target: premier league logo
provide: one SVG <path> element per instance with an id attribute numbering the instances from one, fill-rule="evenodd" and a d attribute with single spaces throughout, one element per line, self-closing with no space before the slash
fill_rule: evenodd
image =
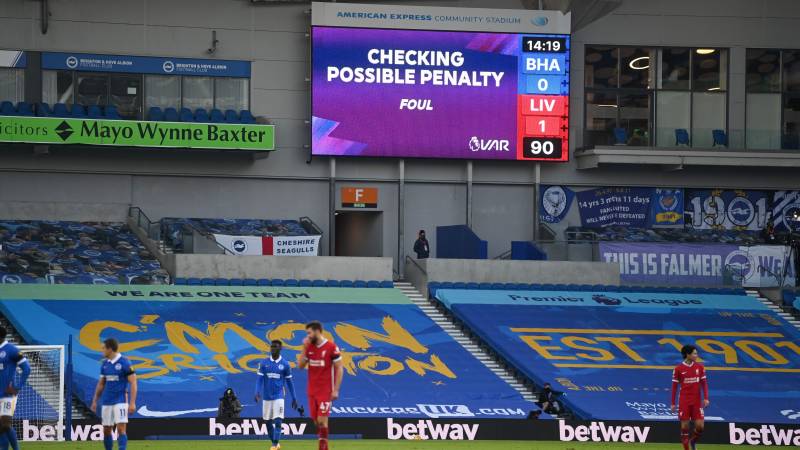
<path id="1" fill-rule="evenodd" d="M 748 198 L 744 197 L 735 197 L 728 206 L 728 217 L 731 223 L 735 225 L 735 226 L 744 227 L 748 226 L 753 220 L 756 214 L 754 206 Z"/>
<path id="2" fill-rule="evenodd" d="M 242 253 L 246 251 L 247 249 L 247 245 L 245 241 L 241 239 L 238 239 L 233 242 L 233 250 L 238 253 Z"/>
<path id="3" fill-rule="evenodd" d="M 591 297 L 596 303 L 609 306 L 617 306 L 623 302 L 619 299 L 600 294 L 595 294 Z"/>
<path id="4" fill-rule="evenodd" d="M 737 281 L 741 281 L 750 277 L 755 266 L 751 256 L 746 252 L 741 250 L 737 250 L 730 253 L 725 260 L 725 269 L 731 273 L 734 280 Z"/>

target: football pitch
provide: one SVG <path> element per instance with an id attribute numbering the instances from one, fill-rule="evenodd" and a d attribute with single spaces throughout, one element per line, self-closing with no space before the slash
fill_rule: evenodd
<path id="1" fill-rule="evenodd" d="M 624 449 L 669 450 L 681 449 L 680 443 L 670 444 L 643 444 L 589 443 L 531 441 L 398 441 L 375 440 L 343 440 L 331 442 L 331 450 L 514 450 L 605 450 Z M 182 450 L 186 449 L 197 450 L 225 450 L 233 448 L 240 450 L 264 450 L 270 448 L 267 441 L 189 441 L 182 441 L 130 441 L 128 447 L 132 450 Z M 101 442 L 92 442 L 70 443 L 62 442 L 60 443 L 21 443 L 20 448 L 24 450 L 96 450 L 103 447 Z M 310 440 L 305 441 L 282 441 L 282 450 L 317 450 L 317 442 Z M 731 449 L 731 445 L 700 445 L 697 450 L 716 450 Z"/>

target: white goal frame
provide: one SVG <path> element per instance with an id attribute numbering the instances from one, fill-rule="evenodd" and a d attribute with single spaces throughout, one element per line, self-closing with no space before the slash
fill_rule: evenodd
<path id="1" fill-rule="evenodd" d="M 66 402 L 65 383 L 65 359 L 66 345 L 17 345 L 22 355 L 27 357 L 26 352 L 46 351 L 59 350 L 59 394 L 59 403 L 57 409 L 58 416 L 57 429 L 57 441 L 65 441 L 65 406 Z"/>

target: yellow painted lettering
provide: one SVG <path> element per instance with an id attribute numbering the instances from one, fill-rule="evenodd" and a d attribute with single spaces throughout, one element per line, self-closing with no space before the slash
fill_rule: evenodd
<path id="1" fill-rule="evenodd" d="M 712 339 L 699 339 L 696 343 L 699 348 L 708 353 L 713 354 L 723 355 L 726 364 L 737 364 L 739 360 L 737 351 L 727 343 Z"/>
<path id="2" fill-rule="evenodd" d="M 376 355 L 371 355 L 358 361 L 358 367 L 370 373 L 378 375 L 394 375 L 403 370 L 403 364 L 396 360 L 384 356 Z M 378 368 L 379 364 L 385 364 L 386 366 L 382 368 Z"/>
<path id="3" fill-rule="evenodd" d="M 249 343 L 258 350 L 265 352 L 269 351 L 269 345 L 254 335 L 237 324 L 226 322 L 217 323 L 208 326 L 206 334 L 182 322 L 168 321 L 165 326 L 167 337 L 171 343 L 184 353 L 190 353 L 199 354 L 200 350 L 188 341 L 187 335 L 194 338 L 214 353 L 228 353 L 228 347 L 225 341 L 225 333 L 230 330 Z"/>
<path id="4" fill-rule="evenodd" d="M 625 337 L 596 337 L 597 341 L 606 342 L 610 342 L 616 347 L 628 356 L 631 360 L 638 362 L 644 362 L 645 360 L 637 353 L 626 344 L 626 342 L 632 342 L 631 338 Z"/>
<path id="5" fill-rule="evenodd" d="M 598 361 L 610 361 L 614 359 L 613 354 L 610 352 L 602 348 L 591 347 L 581 344 L 597 344 L 597 342 L 589 338 L 578 336 L 567 336 L 562 337 L 561 342 L 568 347 L 580 350 L 584 350 L 596 353 L 596 355 L 588 354 L 590 353 L 579 352 L 575 354 L 580 358 Z"/>
<path id="6" fill-rule="evenodd" d="M 199 366 L 192 364 L 194 362 L 194 358 L 188 355 L 182 354 L 162 354 L 160 357 L 165 367 L 172 372 L 177 372 L 181 371 L 181 367 L 189 369 L 200 370 L 211 370 L 215 367 L 207 366 Z"/>
<path id="7" fill-rule="evenodd" d="M 433 371 L 452 379 L 456 379 L 456 376 L 439 357 L 432 353 L 430 363 L 418 361 L 410 357 L 406 358 L 405 362 L 409 369 L 410 369 L 420 376 L 424 376 L 427 371 Z"/>
<path id="8" fill-rule="evenodd" d="M 107 320 L 100 320 L 87 323 L 81 329 L 79 333 L 79 342 L 86 348 L 97 351 L 102 351 L 102 343 L 103 339 L 109 336 L 103 336 L 105 329 L 112 329 L 123 332 L 130 333 L 135 333 L 139 331 L 139 327 L 135 325 L 131 325 L 126 323 Z M 124 352 L 133 351 L 153 345 L 161 341 L 160 339 L 154 339 L 126 342 L 124 342 L 120 339 L 119 351 Z"/>
<path id="9" fill-rule="evenodd" d="M 372 347 L 371 341 L 382 342 L 407 349 L 415 353 L 423 354 L 428 352 L 428 348 L 419 343 L 416 339 L 395 320 L 388 316 L 384 317 L 381 324 L 385 334 L 361 328 L 351 324 L 342 323 L 335 325 L 335 332 L 343 341 L 356 348 L 363 350 L 367 350 Z"/>
<path id="10" fill-rule="evenodd" d="M 752 358 L 759 362 L 772 365 L 783 365 L 788 364 L 788 360 L 766 344 L 761 342 L 749 340 L 740 340 L 735 342 L 735 345 L 746 353 Z"/>
<path id="11" fill-rule="evenodd" d="M 230 373 L 242 373 L 242 371 L 234 367 L 230 360 L 226 354 L 220 354 L 216 354 L 211 358 L 219 364 L 221 368 Z"/>
<path id="12" fill-rule="evenodd" d="M 539 341 L 552 341 L 551 336 L 543 336 L 521 335 L 519 338 L 544 358 L 550 360 L 576 360 L 577 358 L 573 356 L 560 355 L 556 355 L 550 352 L 552 351 L 563 350 L 563 348 L 555 345 L 544 345 L 539 343 Z"/>
<path id="13" fill-rule="evenodd" d="M 130 355 L 126 355 L 127 357 L 132 363 L 131 367 L 136 373 L 138 379 L 148 379 L 157 377 L 168 374 L 169 370 L 164 367 L 155 366 L 155 360 L 138 356 Z M 146 372 L 142 373 L 143 370 L 153 370 L 150 372 Z"/>

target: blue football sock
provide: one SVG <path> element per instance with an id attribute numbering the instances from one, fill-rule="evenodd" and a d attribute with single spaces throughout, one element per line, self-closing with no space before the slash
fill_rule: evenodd
<path id="1" fill-rule="evenodd" d="M 11 447 L 14 450 L 19 450 L 19 446 L 15 429 L 12 426 L 7 433 L 7 437 Z"/>
<path id="2" fill-rule="evenodd" d="M 118 437 L 117 442 L 118 440 L 118 446 L 119 450 L 126 450 L 127 444 L 128 439 L 126 434 L 120 434 Z"/>
<path id="3" fill-rule="evenodd" d="M 104 445 L 104 449 L 107 450 L 113 450 L 113 438 L 110 434 L 106 436 L 105 435 L 103 441 Z"/>
<path id="4" fill-rule="evenodd" d="M 268 435 L 271 441 L 272 439 L 274 444 L 273 436 L 274 432 L 274 428 L 273 421 L 271 420 L 267 420 L 266 423 Z"/>
<path id="5" fill-rule="evenodd" d="M 277 445 L 279 442 L 281 437 L 282 429 L 282 420 L 284 419 L 278 418 L 274 420 L 275 425 L 274 426 L 274 432 L 272 436 L 272 440 L 273 444 Z"/>
<path id="6" fill-rule="evenodd" d="M 8 433 L 2 433 L 4 434 L 0 434 L 0 450 L 8 450 L 9 446 Z"/>

